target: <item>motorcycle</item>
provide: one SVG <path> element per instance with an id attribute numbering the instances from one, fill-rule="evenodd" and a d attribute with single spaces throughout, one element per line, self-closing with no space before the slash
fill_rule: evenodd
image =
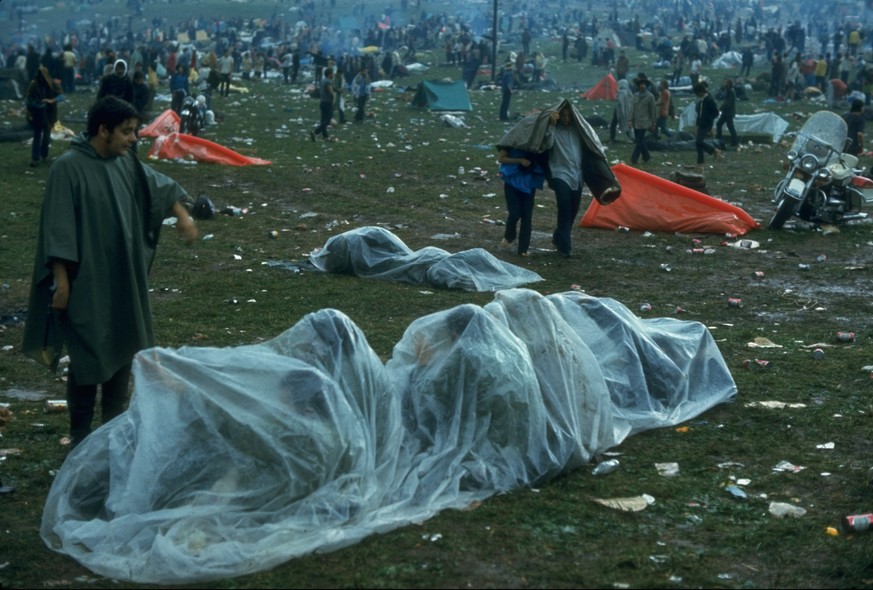
<path id="1" fill-rule="evenodd" d="M 810 223 L 837 225 L 848 221 L 867 218 L 862 208 L 873 206 L 873 180 L 864 177 L 857 168 L 859 158 L 843 151 L 848 146 L 846 122 L 838 115 L 830 111 L 819 111 L 811 116 L 798 133 L 787 155 L 788 169 L 786 176 L 778 183 L 774 191 L 775 212 L 768 225 L 769 229 L 779 230 L 794 215 Z"/>
<path id="2" fill-rule="evenodd" d="M 204 126 L 204 116 L 196 99 L 189 95 L 183 100 L 179 115 L 180 117 L 180 133 L 196 136 Z"/>

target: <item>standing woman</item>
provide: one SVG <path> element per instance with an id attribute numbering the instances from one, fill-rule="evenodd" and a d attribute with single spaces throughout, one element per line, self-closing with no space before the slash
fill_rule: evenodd
<path id="1" fill-rule="evenodd" d="M 501 148 L 498 155 L 499 171 L 504 183 L 504 191 L 507 209 L 507 218 L 501 247 L 506 249 L 518 238 L 517 252 L 521 256 L 527 256 L 532 232 L 532 215 L 536 190 L 544 187 L 545 171 L 530 152 L 514 148 Z"/>
<path id="2" fill-rule="evenodd" d="M 40 66 L 29 85 L 27 93 L 26 103 L 28 119 L 33 129 L 33 136 L 30 167 L 36 167 L 40 160 L 44 161 L 48 160 L 48 155 L 51 137 L 51 130 L 57 120 L 57 100 L 58 92 L 46 66 Z"/>
<path id="3" fill-rule="evenodd" d="M 708 92 L 707 86 L 704 82 L 699 82 L 693 86 L 694 92 L 698 99 L 696 106 L 696 121 L 697 131 L 696 135 L 697 163 L 698 167 L 702 169 L 704 162 L 704 152 L 719 157 L 722 152 L 710 144 L 706 143 L 706 139 L 712 134 L 713 126 L 719 115 L 719 111 L 716 101 Z"/>

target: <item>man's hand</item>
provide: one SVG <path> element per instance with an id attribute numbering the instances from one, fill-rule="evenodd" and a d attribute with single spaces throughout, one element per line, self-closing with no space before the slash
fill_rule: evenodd
<path id="1" fill-rule="evenodd" d="M 198 230 L 192 218 L 185 207 L 179 201 L 173 204 L 172 210 L 177 219 L 176 227 L 180 237 L 187 244 L 192 244 L 196 239 L 198 235 Z"/>

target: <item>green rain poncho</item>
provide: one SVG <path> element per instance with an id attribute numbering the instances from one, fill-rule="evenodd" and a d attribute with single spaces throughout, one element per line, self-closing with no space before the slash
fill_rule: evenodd
<path id="1" fill-rule="evenodd" d="M 90 144 L 86 135 L 82 135 L 72 140 L 71 149 L 54 162 L 45 190 L 23 345 L 24 354 L 48 365 L 59 356 L 62 344 L 66 346 L 70 359 L 70 369 L 79 384 L 102 384 L 119 369 L 130 362 L 136 352 L 154 345 L 154 340 L 147 277 L 154 255 L 163 219 L 169 216 L 174 202 L 188 200 L 187 192 L 172 179 L 139 162 L 134 154 L 107 159 L 100 157 Z M 49 313 L 53 280 L 51 265 L 56 258 L 67 262 L 70 284 L 70 298 L 67 311 L 53 322 Z"/>

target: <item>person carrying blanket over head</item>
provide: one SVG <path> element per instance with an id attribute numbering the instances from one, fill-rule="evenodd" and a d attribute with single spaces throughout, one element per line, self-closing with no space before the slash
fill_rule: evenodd
<path id="1" fill-rule="evenodd" d="M 558 251 L 565 259 L 571 256 L 571 230 L 580 207 L 583 182 L 600 204 L 607 205 L 621 196 L 621 188 L 607 161 L 604 149 L 597 134 L 571 102 L 563 98 L 559 103 L 542 111 L 528 115 L 508 131 L 496 146 L 498 150 L 521 150 L 535 154 L 545 154 L 546 178 L 549 186 L 555 193 L 557 205 L 557 220 L 552 240 Z"/>

